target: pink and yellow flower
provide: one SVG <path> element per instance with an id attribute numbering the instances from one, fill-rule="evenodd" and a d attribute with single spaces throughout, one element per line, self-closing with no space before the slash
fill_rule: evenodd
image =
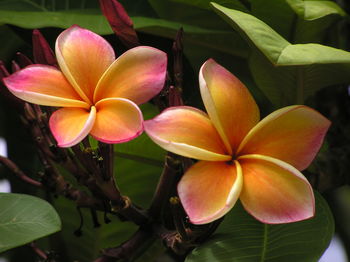
<path id="1" fill-rule="evenodd" d="M 331 122 L 311 108 L 301 105 L 289 106 L 276 111 L 259 121 L 259 110 L 253 98 L 246 87 L 232 74 L 210 58 L 201 68 L 199 78 L 201 96 L 208 114 L 192 107 L 182 106 L 169 108 L 151 120 L 145 121 L 145 130 L 154 142 L 167 150 L 180 155 L 200 160 L 186 171 L 178 185 L 178 194 L 191 222 L 195 224 L 203 224 L 211 222 L 225 215 L 239 199 L 246 210 L 259 221 L 271 224 L 295 222 L 312 217 L 315 211 L 313 190 L 307 180 L 300 171 L 309 165 L 319 150 L 326 132 Z"/>
<path id="2" fill-rule="evenodd" d="M 138 105 L 146 102 L 160 92 L 164 84 L 166 72 L 167 57 L 165 53 L 155 48 L 142 46 L 131 49 L 115 59 L 114 51 L 108 42 L 98 35 L 88 30 L 75 26 L 73 26 L 61 33 L 57 39 L 55 50 L 60 70 L 51 66 L 37 64 L 28 66 L 4 79 L 4 83 L 14 95 L 28 102 L 46 106 L 62 107 L 53 113 L 49 122 L 50 128 L 60 147 L 69 147 L 78 143 L 89 134 L 100 141 L 108 143 L 119 143 L 131 140 L 143 132 L 143 117 Z"/>

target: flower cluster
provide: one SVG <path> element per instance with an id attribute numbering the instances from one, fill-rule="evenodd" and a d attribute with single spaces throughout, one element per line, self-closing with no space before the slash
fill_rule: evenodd
<path id="1" fill-rule="evenodd" d="M 199 72 L 200 91 L 207 113 L 192 107 L 182 106 L 168 108 L 154 118 L 144 122 L 141 112 L 137 105 L 144 103 L 160 92 L 165 82 L 167 58 L 165 53 L 154 48 L 142 46 L 131 49 L 115 59 L 113 48 L 101 37 L 88 30 L 74 26 L 61 33 L 56 42 L 56 54 L 60 70 L 52 66 L 38 65 L 31 65 L 4 79 L 4 83 L 15 96 L 29 102 L 47 106 L 62 107 L 51 115 L 49 123 L 52 132 L 60 147 L 69 147 L 75 145 L 89 134 L 98 140 L 107 143 L 120 143 L 133 139 L 145 130 L 151 139 L 160 146 L 169 151 L 199 161 L 187 170 L 178 185 L 178 193 L 183 206 L 193 224 L 203 224 L 211 222 L 225 215 L 235 204 L 239 198 L 245 209 L 258 220 L 269 224 L 294 222 L 312 217 L 315 211 L 313 191 L 307 180 L 300 172 L 309 165 L 319 150 L 330 122 L 316 111 L 304 105 L 289 106 L 278 110 L 261 120 L 258 107 L 248 90 L 235 76 L 211 59 L 204 63 Z"/>

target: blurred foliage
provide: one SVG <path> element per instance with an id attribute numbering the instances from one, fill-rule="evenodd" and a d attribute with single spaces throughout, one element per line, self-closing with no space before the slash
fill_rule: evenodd
<path id="1" fill-rule="evenodd" d="M 171 65 L 171 51 L 172 40 L 180 27 L 184 28 L 184 99 L 186 104 L 202 107 L 197 80 L 198 71 L 203 62 L 211 57 L 231 71 L 246 84 L 258 102 L 263 116 L 282 106 L 299 103 L 310 105 L 328 117 L 333 123 L 326 139 L 325 146 L 311 167 L 305 173 L 315 188 L 324 194 L 335 217 L 336 229 L 344 241 L 350 242 L 350 215 L 346 211 L 350 205 L 349 189 L 350 125 L 350 104 L 348 86 L 350 82 L 350 26 L 349 22 L 350 2 L 343 0 L 334 1 L 296 0 L 218 0 L 212 5 L 209 0 L 139 0 L 131 1 L 123 0 L 122 3 L 132 18 L 142 44 L 151 45 L 168 52 Z M 97 0 L 0 0 L 0 37 L 3 41 L 0 50 L 0 57 L 10 68 L 10 62 L 15 56 L 15 52 L 20 51 L 31 57 L 31 29 L 39 28 L 52 45 L 60 30 L 76 24 L 104 35 L 114 46 L 119 53 L 124 49 L 114 37 L 106 19 L 102 16 Z M 136 227 L 128 222 L 118 222 L 115 217 L 110 224 L 103 223 L 103 213 L 98 214 L 101 226 L 94 229 L 89 210 L 83 210 L 84 225 L 82 237 L 76 237 L 73 233 L 79 226 L 79 216 L 74 203 L 63 198 L 37 192 L 0 167 L 0 178 L 5 177 L 11 181 L 14 191 L 41 196 L 52 202 L 61 217 L 63 225 L 62 231 L 38 242 L 45 250 L 54 250 L 62 261 L 90 261 L 97 256 L 100 249 L 120 244 L 132 235 Z M 115 146 L 116 156 L 115 176 L 122 193 L 129 196 L 137 205 L 147 208 L 149 204 L 162 168 L 165 152 L 153 144 L 146 136 L 142 135 L 134 141 Z M 0 121 L 7 124 L 0 126 L 0 135 L 7 139 L 9 147 L 9 157 L 34 178 L 41 169 L 33 144 L 10 105 L 0 98 Z M 188 261 L 205 261 L 201 256 L 223 252 L 223 256 L 231 259 L 234 254 L 221 250 L 221 245 L 240 245 L 240 241 L 230 238 L 217 239 L 219 234 L 188 257 Z M 161 243 L 155 241 L 146 253 L 137 260 L 138 262 L 155 261 L 155 257 L 159 257 L 158 261 L 175 261 L 171 254 L 165 253 Z M 218 233 L 230 232 L 229 222 L 241 216 L 249 222 L 255 224 L 251 237 L 261 237 L 261 227 L 237 207 L 218 229 Z M 319 195 L 317 204 L 329 221 L 327 226 L 320 215 L 316 216 L 317 223 L 304 226 L 320 228 L 320 233 L 327 233 L 328 241 L 332 230 L 331 218 L 327 206 Z M 24 261 L 34 261 L 34 255 L 26 246 L 5 253 L 11 262 Z M 144 116 L 149 118 L 158 113 L 150 103 L 143 107 Z M 308 249 L 311 255 L 317 253 L 310 261 L 315 261 L 321 251 Z M 293 226 L 287 227 L 287 231 L 293 231 Z M 213 243 L 215 252 L 210 254 Z M 350 247 L 347 247 L 348 256 L 350 257 Z M 322 248 L 328 245 L 326 239 Z"/>

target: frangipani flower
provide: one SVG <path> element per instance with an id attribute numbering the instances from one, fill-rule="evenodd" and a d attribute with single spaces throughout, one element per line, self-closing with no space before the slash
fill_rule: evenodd
<path id="1" fill-rule="evenodd" d="M 259 110 L 253 98 L 246 87 L 233 75 L 214 61 L 210 59 L 201 66 L 199 77 L 201 95 L 208 114 L 191 107 L 183 106 L 168 108 L 151 120 L 145 121 L 145 130 L 154 142 L 167 150 L 180 155 L 200 160 L 186 171 L 177 187 L 180 200 L 192 223 L 203 224 L 211 222 L 225 215 L 239 199 L 247 211 L 259 221 L 271 224 L 294 222 L 312 217 L 315 211 L 314 197 L 312 188 L 300 171 L 308 166 L 319 150 L 326 132 L 330 125 L 329 121 L 313 109 L 302 105 L 290 106 L 275 111 L 259 122 Z"/>
<path id="2" fill-rule="evenodd" d="M 28 66 L 4 79 L 4 83 L 14 95 L 28 102 L 47 106 L 62 107 L 53 113 L 49 122 L 50 128 L 60 147 L 69 147 L 78 143 L 89 134 L 100 141 L 108 143 L 119 143 L 131 140 L 143 132 L 143 115 L 137 105 L 144 103 L 157 94 L 162 89 L 165 79 L 167 59 L 166 54 L 158 49 L 142 46 L 131 49 L 115 59 L 114 51 L 108 42 L 98 35 L 88 30 L 76 26 L 72 26 L 57 37 L 55 50 L 60 70 L 51 66 L 37 64 Z"/>

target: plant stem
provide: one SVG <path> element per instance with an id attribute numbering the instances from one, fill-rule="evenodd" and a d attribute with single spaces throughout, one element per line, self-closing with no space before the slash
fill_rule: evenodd
<path id="1" fill-rule="evenodd" d="M 34 243 L 36 242 L 33 242 L 29 244 L 29 245 L 38 256 L 43 259 L 47 260 L 48 258 L 47 254 L 44 251 L 37 247 L 38 246 Z"/>
<path id="2" fill-rule="evenodd" d="M 25 182 L 37 187 L 43 187 L 43 185 L 42 183 L 35 180 L 26 175 L 16 164 L 6 157 L 0 156 L 0 162 L 5 166 L 13 173 L 22 180 L 25 181 Z"/>
<path id="3" fill-rule="evenodd" d="M 168 153 L 165 162 L 163 171 L 160 178 L 150 206 L 149 211 L 150 216 L 155 219 L 159 219 L 163 209 L 164 205 L 168 200 L 171 193 L 177 181 L 177 170 L 179 166 L 180 162 L 176 160 L 176 156 L 172 153 Z"/>
<path id="4" fill-rule="evenodd" d="M 135 232 L 133 236 L 125 242 L 119 246 L 114 248 L 110 248 L 103 251 L 103 256 L 95 260 L 94 262 L 108 262 L 117 261 L 125 259 L 129 261 L 133 257 L 135 257 L 135 252 L 136 254 L 137 250 L 142 248 L 148 242 L 153 238 L 152 233 L 147 230 L 143 229 L 145 228 L 140 228 L 139 230 Z"/>

